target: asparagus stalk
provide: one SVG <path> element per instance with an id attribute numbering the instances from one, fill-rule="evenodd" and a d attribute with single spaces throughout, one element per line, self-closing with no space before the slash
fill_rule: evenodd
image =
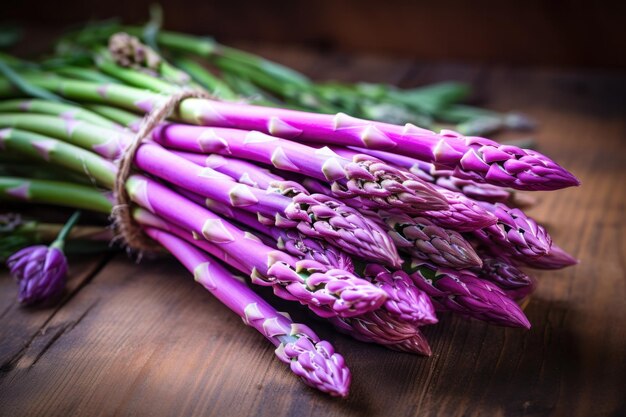
<path id="1" fill-rule="evenodd" d="M 309 237 L 296 230 L 283 229 L 266 225 L 255 216 L 242 210 L 224 205 L 179 188 L 180 193 L 197 204 L 204 206 L 223 217 L 234 219 L 239 223 L 259 233 L 264 235 L 265 239 L 257 234 L 264 242 L 267 240 L 269 244 L 302 260 L 307 259 L 316 261 L 328 267 L 353 272 L 355 268 L 349 255 L 335 247 L 328 245 L 325 241 Z"/>
<path id="2" fill-rule="evenodd" d="M 289 364 L 292 371 L 308 385 L 334 396 L 345 397 L 348 392 L 351 376 L 342 356 L 334 351 L 330 343 L 323 341 L 307 326 L 292 322 L 289 317 L 277 311 L 240 281 L 234 277 L 217 262 L 193 246 L 174 236 L 158 229 L 146 228 L 146 233 L 165 247 L 193 274 L 195 279 L 218 299 L 243 319 L 244 323 L 254 328 L 276 346 L 276 354 L 280 360 Z"/>
<path id="3" fill-rule="evenodd" d="M 462 232 L 472 231 L 486 228 L 494 225 L 497 221 L 496 215 L 487 210 L 479 204 L 462 194 L 440 188 L 436 188 L 438 192 L 445 197 L 450 207 L 446 210 L 433 210 L 422 213 L 422 215 L 429 218 L 436 224 L 442 227 Z"/>
<path id="4" fill-rule="evenodd" d="M 545 255 L 550 252 L 552 240 L 547 231 L 519 209 L 512 209 L 501 203 L 492 204 L 486 203 L 478 203 L 493 214 L 499 219 L 495 224 L 471 233 L 494 253 L 508 257 L 512 257 L 523 262 L 528 259 L 537 258 Z"/>
<path id="5" fill-rule="evenodd" d="M 201 85 L 215 97 L 220 99 L 234 101 L 241 99 L 225 82 L 214 75 L 204 67 L 195 61 L 185 57 L 178 57 L 174 59 L 174 64 L 183 70 L 192 77 L 195 81 Z"/>
<path id="6" fill-rule="evenodd" d="M 57 116 L 66 120 L 81 120 L 99 126 L 112 129 L 118 128 L 117 124 L 97 114 L 86 109 L 68 104 L 49 101 L 36 99 L 17 99 L 13 100 L 6 100 L 0 101 L 0 112 L 6 112 L 11 113 L 20 112 L 24 112 Z"/>
<path id="7" fill-rule="evenodd" d="M 523 299 L 532 293 L 535 289 L 537 284 L 536 280 L 521 270 L 509 260 L 503 257 L 491 254 L 488 250 L 481 248 L 479 252 L 483 260 L 483 266 L 476 274 L 481 278 L 493 282 L 504 291 L 509 298 L 517 301 Z"/>
<path id="8" fill-rule="evenodd" d="M 11 201 L 18 201 L 34 203 L 48 204 L 58 206 L 89 210 L 109 214 L 112 208 L 112 204 L 109 198 L 92 187 L 56 181 L 39 180 L 35 180 L 13 177 L 0 177 L 0 199 Z"/>
<path id="9" fill-rule="evenodd" d="M 12 128 L 0 129 L 0 149 L 16 152 L 34 159 L 42 159 L 46 161 L 69 169 L 75 172 L 85 174 L 89 179 L 110 189 L 114 186 L 117 168 L 114 164 L 90 152 L 69 144 L 34 133 Z"/>
<path id="10" fill-rule="evenodd" d="M 481 259 L 476 253 L 470 244 L 457 232 L 440 227 L 427 218 L 423 217 L 416 217 L 379 211 L 378 213 L 388 226 L 390 235 L 394 241 L 398 249 L 406 252 L 415 258 L 431 262 L 439 266 L 460 269 L 478 267 L 482 265 Z"/>
<path id="11" fill-rule="evenodd" d="M 129 129 L 136 132 L 139 128 L 143 118 L 131 112 L 118 108 L 100 104 L 84 103 L 83 107 L 103 117 Z"/>
<path id="12" fill-rule="evenodd" d="M 412 324 L 398 321 L 392 317 L 391 318 L 389 313 L 383 310 L 373 311 L 362 316 L 353 318 L 341 318 L 335 317 L 329 319 L 335 328 L 341 332 L 349 335 L 357 340 L 369 343 L 374 343 L 382 345 L 388 348 L 427 356 L 431 356 L 432 353 L 427 341 L 421 332 L 419 328 Z"/>
<path id="13" fill-rule="evenodd" d="M 387 150 L 431 162 L 437 166 L 452 170 L 456 176 L 482 182 L 519 189 L 536 190 L 552 190 L 580 184 L 574 176 L 546 157 L 535 151 L 499 144 L 484 138 L 464 137 L 454 132 L 444 131 L 439 134 L 408 124 L 404 127 L 354 118 L 340 113 L 336 115 L 324 115 L 191 98 L 182 102 L 179 108 L 179 116 L 187 122 L 220 127 L 232 127 L 249 130 L 257 130 L 281 137 L 334 145 L 365 147 L 370 149 Z M 124 86 L 107 85 L 36 75 L 24 77 L 33 85 L 59 94 L 67 98 L 103 102 L 135 110 L 148 111 L 162 102 L 163 98 L 156 94 Z M 0 84 L 0 92 L 10 93 L 12 87 Z"/>
<path id="14" fill-rule="evenodd" d="M 363 271 L 363 275 L 369 279 L 377 286 L 385 291 L 388 296 L 384 304 L 384 309 L 388 312 L 390 317 L 395 317 L 397 321 L 411 323 L 415 326 L 420 326 L 437 323 L 437 321 L 432 304 L 426 293 L 421 290 L 413 283 L 411 278 L 402 270 L 395 270 L 391 271 L 381 265 L 375 264 L 367 264 Z"/>
<path id="15" fill-rule="evenodd" d="M 429 295 L 438 309 L 451 311 L 462 315 L 505 326 L 530 328 L 530 323 L 520 308 L 508 297 L 504 291 L 494 284 L 480 278 L 475 274 L 468 270 L 459 271 L 446 268 L 438 268 L 423 262 L 415 260 L 410 264 L 411 277 L 417 286 Z"/>
<path id="16" fill-rule="evenodd" d="M 430 347 L 423 333 L 418 330 L 412 337 L 401 341 L 392 345 L 387 346 L 391 349 L 403 352 L 420 354 L 426 356 L 431 356 L 432 352 Z"/>

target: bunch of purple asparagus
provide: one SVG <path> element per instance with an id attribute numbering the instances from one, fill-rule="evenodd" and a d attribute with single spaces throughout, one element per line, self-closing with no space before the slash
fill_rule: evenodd
<path id="1" fill-rule="evenodd" d="M 351 377 L 342 357 L 308 327 L 294 323 L 231 274 L 233 270 L 248 276 L 251 284 L 271 287 L 278 297 L 297 302 L 356 339 L 407 352 L 428 355 L 432 353 L 421 327 L 437 323 L 436 312 L 445 311 L 503 326 L 531 328 L 520 306 L 537 284 L 521 267 L 555 269 L 575 264 L 576 260 L 554 244 L 545 229 L 514 205 L 517 190 L 554 190 L 579 184 L 571 174 L 538 152 L 445 131 L 437 133 L 411 125 L 399 126 L 354 118 L 344 114 L 326 115 L 193 98 L 182 101 L 172 121 L 162 123 L 139 148 L 134 159 L 135 173 L 126 181 L 126 189 L 135 204 L 132 217 L 145 233 L 177 257 L 201 284 L 277 347 L 275 354 L 309 385 L 333 395 L 346 396 Z M 81 104 L 77 105 L 40 100 L 6 99 L 0 102 L 0 150 L 7 155 L 27 156 L 87 177 L 89 183 L 0 176 L 0 198 L 59 205 L 110 213 L 115 201 L 105 189 L 114 190 L 117 162 L 134 139 L 137 118 L 163 103 L 165 96 L 120 84 L 104 84 L 32 73 L 24 78 L 31 84 Z M 11 84 L 0 79 L 0 96 L 21 96 Z"/>

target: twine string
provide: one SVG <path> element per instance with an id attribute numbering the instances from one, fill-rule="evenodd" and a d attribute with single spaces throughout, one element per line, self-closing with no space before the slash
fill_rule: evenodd
<path id="1" fill-rule="evenodd" d="M 169 117 L 182 101 L 188 98 L 211 98 L 210 94 L 197 90 L 185 90 L 170 95 L 165 101 L 151 110 L 143 119 L 139 128 L 130 145 L 125 150 L 120 160 L 114 186 L 114 193 L 116 201 L 112 214 L 115 226 L 121 238 L 128 248 L 141 251 L 154 251 L 159 246 L 144 234 L 139 225 L 133 218 L 131 211 L 131 204 L 132 200 L 126 189 L 126 182 L 131 174 L 135 156 L 142 143 L 149 138 L 153 130 L 162 122 Z"/>

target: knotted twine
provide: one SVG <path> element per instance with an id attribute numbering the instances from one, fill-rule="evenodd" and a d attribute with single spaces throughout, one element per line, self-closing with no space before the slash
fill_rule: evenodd
<path id="1" fill-rule="evenodd" d="M 152 131 L 162 122 L 169 117 L 182 101 L 188 98 L 212 98 L 209 94 L 198 90 L 185 90 L 169 95 L 166 100 L 151 110 L 143 119 L 140 126 L 131 143 L 125 150 L 120 159 L 114 186 L 114 192 L 116 203 L 112 211 L 113 222 L 118 234 L 128 249 L 141 251 L 155 251 L 160 246 L 144 234 L 139 225 L 133 218 L 131 211 L 131 199 L 126 189 L 126 182 L 131 174 L 133 162 L 138 149 L 145 140 L 149 140 Z"/>

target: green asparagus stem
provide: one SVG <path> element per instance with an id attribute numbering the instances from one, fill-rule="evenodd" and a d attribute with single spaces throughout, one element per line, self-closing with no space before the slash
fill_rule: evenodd
<path id="1" fill-rule="evenodd" d="M 112 203 L 99 191 L 95 188 L 91 187 L 56 181 L 38 180 L 13 177 L 0 177 L 0 200 L 13 201 L 21 201 L 31 203 L 38 203 L 89 210 L 109 214 L 112 208 Z"/>

